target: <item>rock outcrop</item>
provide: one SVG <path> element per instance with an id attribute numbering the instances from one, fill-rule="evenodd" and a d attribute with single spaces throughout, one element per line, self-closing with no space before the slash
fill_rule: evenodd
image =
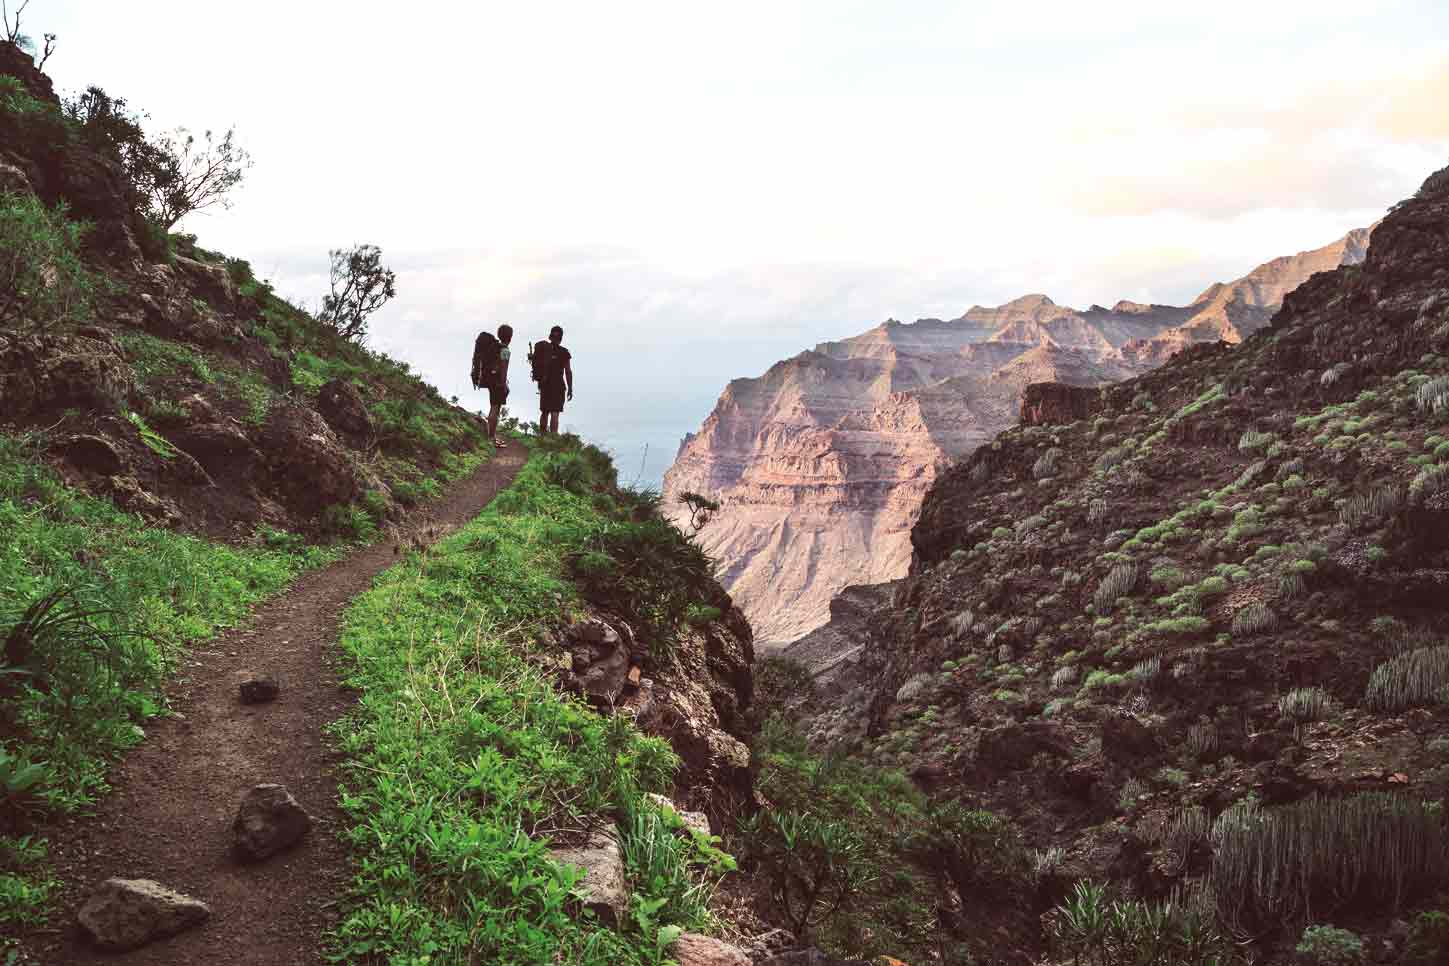
<path id="1" fill-rule="evenodd" d="M 910 325 L 891 320 L 857 337 L 826 343 L 774 366 L 760 378 L 731 381 L 699 432 L 686 438 L 664 482 L 666 506 L 676 513 L 678 495 L 692 490 L 721 502 L 721 508 L 699 537 L 722 566 L 722 581 L 753 625 L 762 653 L 798 638 L 827 621 L 830 600 L 847 585 L 890 581 L 905 575 L 912 557 L 909 536 L 925 494 L 943 468 L 1018 420 L 1025 388 L 1035 382 L 1097 387 L 1155 368 L 1182 347 L 1198 342 L 1237 341 L 1263 327 L 1286 293 L 1319 271 L 1362 261 L 1369 231 L 1363 228 L 1326 247 L 1266 263 L 1238 281 L 1212 286 L 1189 306 L 1148 305 L 1125 301 L 1078 311 L 1035 293 L 997 307 L 974 307 L 955 320 L 924 319 Z"/>

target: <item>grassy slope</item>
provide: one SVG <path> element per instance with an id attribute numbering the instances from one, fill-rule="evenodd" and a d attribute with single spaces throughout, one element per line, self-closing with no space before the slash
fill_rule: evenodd
<path id="1" fill-rule="evenodd" d="M 297 537 L 277 531 L 262 531 L 255 546 L 232 547 L 146 525 L 142 520 L 65 486 L 43 465 L 35 438 L 0 435 L 0 644 L 10 641 L 7 658 L 0 660 L 0 755 L 0 846 L 0 922 L 41 916 L 46 890 L 42 843 L 25 833 L 37 817 L 83 810 L 106 790 L 105 773 L 117 754 L 142 739 L 144 722 L 164 710 L 159 686 L 188 646 L 241 619 L 256 601 L 286 586 L 301 570 L 329 560 L 332 551 L 304 545 Z M 69 593 L 23 641 L 16 628 L 31 604 L 62 588 Z M 15 779 L 33 763 L 43 767 L 21 783 Z"/>
<path id="2" fill-rule="evenodd" d="M 348 758 L 348 785 L 343 802 L 356 824 L 349 834 L 359 863 L 355 889 L 333 945 L 348 961 L 607 964 L 658 962 L 673 927 L 705 926 L 705 892 L 698 879 L 725 861 L 697 839 L 670 833 L 641 801 L 643 791 L 666 791 L 679 761 L 664 741 L 643 736 L 622 716 L 601 716 L 576 699 L 559 696 L 547 670 L 557 661 L 535 642 L 541 631 L 584 609 L 568 563 L 611 528 L 630 527 L 638 505 L 611 486 L 613 474 L 596 453 L 536 453 L 514 484 L 471 524 L 429 551 L 392 567 L 347 613 L 342 638 L 348 683 L 362 692 L 357 708 L 336 730 Z M 634 895 L 633 915 L 616 931 L 571 914 L 568 896 L 573 876 L 547 859 L 548 840 L 621 818 Z"/>

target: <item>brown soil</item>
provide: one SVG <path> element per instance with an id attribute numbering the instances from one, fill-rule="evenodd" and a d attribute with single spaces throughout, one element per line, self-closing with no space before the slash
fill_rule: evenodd
<path id="1" fill-rule="evenodd" d="M 338 837 L 346 821 L 336 801 L 338 755 L 323 729 L 345 712 L 354 697 L 337 683 L 333 649 L 344 607 L 395 560 L 396 544 L 389 539 L 300 579 L 289 591 L 261 607 L 249 623 L 192 652 L 187 672 L 173 684 L 172 703 L 178 715 L 152 723 L 145 743 L 129 754 L 113 775 L 114 789 L 94 815 L 50 832 L 64 885 L 61 926 L 32 939 L 34 950 L 44 963 L 121 962 L 143 964 L 298 964 L 320 962 L 319 938 L 333 923 L 350 874 L 346 847 Z M 92 887 L 110 876 L 153 879 L 211 904 L 213 918 L 201 928 L 121 956 L 98 954 L 85 943 L 72 915 Z M 261 782 L 282 782 L 318 821 L 297 848 L 255 865 L 241 865 L 230 855 L 230 826 L 243 791 Z M 421 515 L 417 532 L 436 539 L 470 520 L 517 474 L 525 459 L 517 448 L 504 451 Z M 248 706 L 239 703 L 236 674 L 247 669 L 274 673 L 282 684 L 281 694 L 274 703 Z"/>

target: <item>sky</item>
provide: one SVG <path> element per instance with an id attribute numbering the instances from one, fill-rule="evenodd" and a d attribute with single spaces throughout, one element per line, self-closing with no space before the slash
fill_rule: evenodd
<path id="1" fill-rule="evenodd" d="M 1075 307 L 1124 299 L 1180 303 L 1275 256 L 1320 246 L 1373 221 L 1449 159 L 1449 4 L 1436 0 L 1221 0 L 1211 5 L 1146 2 L 789 2 L 519 2 L 254 0 L 244 5 L 198 0 L 30 0 L 24 32 L 60 35 L 48 70 L 63 93 L 97 84 L 149 114 L 148 130 L 235 128 L 255 162 L 228 211 L 194 214 L 180 225 L 208 247 L 246 258 L 285 295 L 315 308 L 325 293 L 328 249 L 376 243 L 398 276 L 398 297 L 375 317 L 369 341 L 475 407 L 465 360 L 477 331 L 507 320 L 528 340 L 559 323 L 574 354 L 578 393 L 562 423 L 615 451 L 623 477 L 657 483 L 685 432 L 696 429 L 729 379 L 754 375 L 816 343 L 856 334 L 887 318 L 949 317 L 1036 291 Z M 525 375 L 514 373 L 515 409 L 526 416 L 535 399 Z"/>

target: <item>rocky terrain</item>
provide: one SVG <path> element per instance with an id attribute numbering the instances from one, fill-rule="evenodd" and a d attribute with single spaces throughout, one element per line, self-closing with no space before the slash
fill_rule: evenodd
<path id="1" fill-rule="evenodd" d="M 1080 310 L 1058 305 L 1044 295 L 1028 295 L 996 308 L 974 307 L 955 320 L 888 321 L 858 337 L 827 343 L 777 364 L 761 377 L 731 381 L 698 433 L 687 437 L 665 479 L 666 506 L 675 506 L 679 493 L 696 491 L 722 506 L 699 538 L 720 562 L 723 582 L 748 615 L 764 651 L 800 637 L 827 620 L 831 598 L 847 585 L 885 582 L 904 576 L 911 558 L 910 531 L 926 493 L 942 469 L 1016 422 L 1025 385 L 1049 381 L 1089 387 L 1114 382 L 1148 370 L 1188 345 L 1222 340 L 1235 343 L 1261 329 L 1286 294 L 1316 272 L 1362 261 L 1370 230 L 1362 228 L 1323 248 L 1269 261 L 1236 282 L 1213 284 L 1188 306 L 1146 305 L 1126 301 Z"/>
<path id="2" fill-rule="evenodd" d="M 1022 422 L 937 477 L 910 536 L 917 562 L 904 580 L 837 604 L 838 619 L 797 644 L 795 654 L 827 673 L 825 688 L 776 697 L 820 743 L 877 764 L 904 768 L 935 795 L 1010 814 L 1036 850 L 1037 912 L 1047 914 L 1017 933 L 1016 949 L 1051 949 L 1059 960 L 1101 961 L 1122 935 L 1082 932 L 1081 911 L 1105 900 L 1066 884 L 1096 881 L 1114 895 L 1195 911 L 1261 961 L 1440 963 L 1449 953 L 1444 896 L 1449 870 L 1442 802 L 1449 791 L 1449 629 L 1443 604 L 1449 591 L 1449 168 L 1383 219 L 1363 262 L 1320 274 L 1290 292 L 1269 324 L 1240 344 L 1192 344 L 1154 372 L 1102 389 L 1043 384 L 1026 387 Z"/>

